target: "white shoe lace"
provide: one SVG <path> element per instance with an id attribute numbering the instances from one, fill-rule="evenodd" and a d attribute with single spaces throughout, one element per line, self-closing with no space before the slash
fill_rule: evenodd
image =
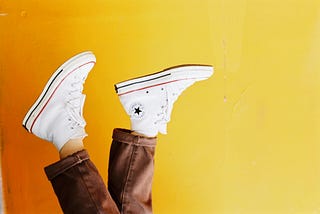
<path id="1" fill-rule="evenodd" d="M 165 98 L 164 101 L 161 106 L 161 111 L 158 113 L 157 114 L 158 119 L 156 120 L 154 124 L 157 125 L 157 124 L 161 124 L 163 125 L 169 122 L 171 117 L 171 113 L 173 108 L 174 101 L 175 102 L 183 91 L 188 87 L 193 84 L 193 81 L 189 81 L 182 84 L 177 86 L 176 88 L 176 84 L 170 85 L 169 86 L 166 91 L 164 88 L 161 88 L 161 92 L 162 90 L 165 94 Z"/>
<path id="2" fill-rule="evenodd" d="M 161 93 L 165 93 L 165 99 L 164 99 L 162 104 L 161 105 L 161 110 L 160 112 L 156 114 L 157 118 L 157 119 L 154 123 L 155 125 L 159 124 L 166 123 L 166 117 L 168 109 L 168 95 L 167 90 L 165 90 L 162 86 L 161 91 Z"/>
<path id="3" fill-rule="evenodd" d="M 80 79 L 78 76 L 74 76 L 74 81 L 71 85 L 73 89 L 69 91 L 68 95 L 69 95 L 67 103 L 67 110 L 69 114 L 69 116 L 68 120 L 70 123 L 70 128 L 73 129 L 78 126 L 85 127 L 86 123 L 83 117 L 82 112 L 83 107 L 84 103 L 85 95 L 82 94 L 83 89 L 84 79 Z"/>

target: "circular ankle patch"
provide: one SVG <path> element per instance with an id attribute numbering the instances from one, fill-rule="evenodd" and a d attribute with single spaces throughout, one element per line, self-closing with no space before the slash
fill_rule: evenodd
<path id="1" fill-rule="evenodd" d="M 144 115 L 145 112 L 144 109 L 143 105 L 140 103 L 135 103 L 131 105 L 130 109 L 130 113 L 131 117 L 137 119 L 141 119 Z"/>

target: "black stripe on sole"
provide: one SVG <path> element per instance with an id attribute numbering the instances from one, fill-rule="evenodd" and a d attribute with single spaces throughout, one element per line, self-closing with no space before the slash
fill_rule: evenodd
<path id="1" fill-rule="evenodd" d="M 128 85 L 122 85 L 124 86 L 117 87 L 117 85 L 115 85 L 115 89 L 118 94 L 118 89 L 119 89 L 133 85 L 142 83 L 158 79 L 171 75 L 171 73 L 169 73 L 161 76 L 160 76 L 152 78 L 145 80 L 135 82 L 127 84 Z M 140 77 L 136 79 L 142 78 L 143 77 Z"/>
<path id="2" fill-rule="evenodd" d="M 38 103 L 31 112 L 25 122 L 26 123 L 22 125 L 29 131 L 26 126 L 28 122 L 28 121 L 33 113 L 38 107 L 48 92 L 48 91 L 50 88 L 52 84 L 55 80 L 63 71 L 63 69 L 61 69 L 54 78 L 51 82 L 46 90 L 46 91 Z"/>
<path id="3" fill-rule="evenodd" d="M 142 76 L 135 78 L 124 81 L 124 82 L 129 81 L 131 81 L 135 79 L 138 79 L 150 76 L 156 75 L 160 73 L 165 72 L 169 70 L 179 68 L 192 66 L 207 67 L 212 67 L 211 65 L 201 64 L 181 64 L 183 65 L 179 65 L 170 67 L 158 72 L 143 76 Z M 117 85 L 123 82 L 118 83 L 114 85 L 116 93 L 118 93 L 118 91 L 121 87 L 122 88 L 136 84 L 137 84 L 153 80 L 157 79 L 171 75 L 171 73 L 170 73 L 157 77 L 141 81 L 135 82 L 125 85 L 118 87 Z"/>

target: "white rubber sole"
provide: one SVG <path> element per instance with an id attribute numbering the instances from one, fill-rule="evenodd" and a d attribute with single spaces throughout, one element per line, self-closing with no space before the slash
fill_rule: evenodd
<path id="1" fill-rule="evenodd" d="M 67 76 L 74 72 L 79 68 L 83 66 L 91 63 L 95 64 L 96 59 L 93 53 L 89 51 L 85 51 L 73 57 L 68 60 L 57 69 L 52 75 L 49 80 L 46 84 L 42 92 L 36 101 L 29 110 L 25 116 L 23 120 L 22 125 L 28 130 L 26 131 L 32 132 L 32 128 L 35 122 L 45 107 L 48 103 L 55 92 Z"/>
<path id="2" fill-rule="evenodd" d="M 214 70 L 212 66 L 208 65 L 181 65 L 170 68 L 166 69 L 160 72 L 149 75 L 136 78 L 115 84 L 115 89 L 118 95 L 119 96 L 123 95 L 148 88 L 154 87 L 182 80 L 189 80 L 187 79 L 198 81 L 204 80 L 208 78 L 213 74 Z"/>

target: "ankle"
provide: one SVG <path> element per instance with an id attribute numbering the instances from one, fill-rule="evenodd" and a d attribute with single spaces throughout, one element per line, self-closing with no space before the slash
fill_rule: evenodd
<path id="1" fill-rule="evenodd" d="M 71 139 L 66 143 L 64 145 L 59 152 L 60 159 L 62 159 L 66 157 L 84 149 L 84 147 L 83 143 L 82 138 L 79 138 L 75 139 Z"/>

